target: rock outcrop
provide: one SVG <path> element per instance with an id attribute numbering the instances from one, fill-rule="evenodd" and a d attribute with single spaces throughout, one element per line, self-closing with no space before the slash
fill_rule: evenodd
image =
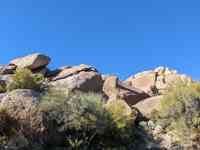
<path id="1" fill-rule="evenodd" d="M 50 57 L 47 56 L 39 53 L 34 53 L 36 54 L 32 54 L 24 57 L 17 58 L 11 61 L 10 64 L 13 65 L 17 66 L 17 68 L 28 68 L 32 70 L 33 70 L 45 67 L 49 64 L 51 60 Z"/>
<path id="2" fill-rule="evenodd" d="M 188 82 L 192 82 L 192 78 L 183 74 L 178 74 L 176 70 L 174 70 L 164 67 L 159 67 L 154 70 L 146 71 L 137 74 L 128 78 L 126 81 L 129 85 L 140 89 L 152 95 L 156 94 L 157 93 L 162 93 L 165 91 L 169 84 L 173 84 L 175 82 L 179 81 L 179 80 Z"/>
<path id="3" fill-rule="evenodd" d="M 42 110 L 40 104 L 41 97 L 49 87 L 53 87 L 51 90 L 63 89 L 71 94 L 77 93 L 69 91 L 80 91 L 85 93 L 90 92 L 101 93 L 99 101 L 105 98 L 105 103 L 101 104 L 103 111 L 110 106 L 114 105 L 117 107 L 122 101 L 124 104 L 123 111 L 125 115 L 137 112 L 135 115 L 136 119 L 134 125 L 136 126 L 142 123 L 152 130 L 152 136 L 161 138 L 161 146 L 169 148 L 172 144 L 171 136 L 165 133 L 163 135 L 164 127 L 154 124 L 154 123 L 149 116 L 155 111 L 160 109 L 160 104 L 163 99 L 165 92 L 170 84 L 174 84 L 178 81 L 183 81 L 189 83 L 195 82 L 189 76 L 177 73 L 177 71 L 164 67 L 159 67 L 153 70 L 145 71 L 132 76 L 124 81 L 119 80 L 117 76 L 111 75 L 103 75 L 95 68 L 89 65 L 82 64 L 75 66 L 65 66 L 52 71 L 47 67 L 51 60 L 48 56 L 38 53 L 14 59 L 8 65 L 0 65 L 0 108 L 4 108 L 8 114 L 14 120 L 14 124 L 19 132 L 11 137 L 9 137 L 8 145 L 16 147 L 21 150 L 30 146 L 28 142 L 31 141 L 35 141 L 49 146 L 53 145 L 59 146 L 63 146 L 66 141 L 66 128 L 65 123 L 71 120 L 69 113 L 63 113 L 70 107 L 62 108 L 60 106 L 70 99 L 68 97 L 64 97 L 64 103 L 57 104 L 57 100 L 62 100 L 62 94 L 60 99 L 58 95 L 51 105 L 59 108 L 51 109 L 47 111 Z M 41 83 L 43 88 L 37 92 L 33 90 L 27 89 L 20 89 L 9 91 L 9 83 L 14 81 L 13 77 L 18 68 L 26 68 L 30 69 L 29 73 L 32 78 L 34 78 L 34 81 L 41 77 L 42 79 Z M 88 107 L 93 107 L 92 111 L 99 111 L 96 104 L 91 106 L 87 103 Z M 21 70 L 22 79 L 26 81 L 25 86 L 30 78 L 23 78 L 24 72 Z M 88 118 L 92 120 L 99 120 L 91 117 L 87 111 Z M 84 109 L 80 108 L 81 116 L 85 113 Z M 0 137 L 3 132 L 3 125 L 0 129 Z M 49 104 L 52 96 L 50 94 L 48 101 Z M 79 101 L 76 102 L 82 106 L 84 104 Z M 18 85 L 17 88 L 27 88 L 27 86 L 20 87 Z M 73 101 L 77 100 L 76 96 L 75 98 L 71 99 Z M 0 140 L 0 149 L 2 149 L 2 145 Z M 42 74 L 42 77 L 34 74 Z M 140 125 L 138 129 L 143 130 Z M 196 107 L 199 104 L 193 103 Z M 15 79 L 20 82 L 20 78 Z M 45 102 L 45 106 L 50 107 Z M 67 116 L 69 120 L 68 120 L 63 116 Z M 145 142 L 149 140 L 145 137 Z M 104 120 L 107 122 L 109 117 Z M 100 121 L 99 127 L 102 125 Z M 76 105 L 71 108 L 74 109 Z M 80 118 L 76 121 L 79 122 Z"/>
<path id="4" fill-rule="evenodd" d="M 8 74 L 14 74 L 15 69 L 16 71 L 16 66 L 11 64 L 12 65 L 0 65 L 0 73 L 1 75 Z"/>
<path id="5" fill-rule="evenodd" d="M 103 91 L 108 98 L 110 100 L 114 100 L 121 99 L 126 101 L 129 105 L 133 105 L 137 103 L 139 101 L 148 97 L 150 96 L 141 90 L 127 85 L 121 81 L 120 82 L 116 76 L 110 76 L 105 79 L 103 87 Z"/>
<path id="6" fill-rule="evenodd" d="M 154 96 L 146 99 L 141 100 L 141 101 L 134 105 L 132 106 L 138 109 L 143 115 L 149 117 L 147 116 L 151 115 L 152 112 L 155 111 L 159 110 L 161 102 L 161 101 L 163 97 L 162 95 L 158 96 Z"/>
<path id="7" fill-rule="evenodd" d="M 54 77 L 51 77 L 50 84 L 56 87 L 67 88 L 73 90 L 79 90 L 85 92 L 101 92 L 103 81 L 100 74 L 96 69 L 88 65 L 81 64 L 80 66 L 69 67 L 65 67 L 61 69 L 59 73 Z"/>

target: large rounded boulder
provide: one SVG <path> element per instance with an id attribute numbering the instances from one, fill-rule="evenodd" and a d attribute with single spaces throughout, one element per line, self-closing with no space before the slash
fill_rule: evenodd
<path id="1" fill-rule="evenodd" d="M 32 70 L 39 69 L 37 68 L 42 68 L 46 66 L 50 63 L 51 60 L 50 57 L 47 56 L 39 53 L 33 53 L 35 54 L 28 55 L 23 57 L 17 58 L 11 61 L 10 64 L 17 66 L 17 68 L 28 68 Z"/>
<path id="2" fill-rule="evenodd" d="M 60 72 L 54 77 L 51 80 L 50 84 L 58 88 L 67 88 L 71 90 L 79 90 L 85 92 L 100 92 L 102 88 L 103 81 L 101 76 L 96 69 L 88 65 L 85 65 L 83 64 L 79 66 L 68 67 L 62 68 Z"/>
<path id="3" fill-rule="evenodd" d="M 132 106 L 138 109 L 143 115 L 147 117 L 153 113 L 155 111 L 159 111 L 160 109 L 161 102 L 163 98 L 163 96 L 162 95 L 158 96 L 154 96 L 143 100 Z"/>

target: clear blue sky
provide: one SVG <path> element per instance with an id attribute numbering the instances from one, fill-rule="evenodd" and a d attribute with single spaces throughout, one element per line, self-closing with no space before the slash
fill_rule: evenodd
<path id="1" fill-rule="evenodd" d="M 186 0 L 5 0 L 0 2 L 0 64 L 7 63 L 14 57 L 36 52 L 45 53 L 53 58 L 51 68 L 64 65 L 71 65 L 83 63 L 94 65 L 103 73 L 113 73 L 124 79 L 130 75 L 143 70 L 153 68 L 160 65 L 163 65 L 178 69 L 181 72 L 191 75 L 195 78 L 200 78 L 200 0 L 194 0 L 190 1 Z"/>

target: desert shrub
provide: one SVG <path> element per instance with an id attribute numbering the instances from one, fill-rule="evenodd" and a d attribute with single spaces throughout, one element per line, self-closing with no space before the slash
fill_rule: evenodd
<path id="1" fill-rule="evenodd" d="M 14 135 L 15 133 L 16 121 L 13 120 L 8 114 L 6 109 L 4 108 L 0 108 L 0 145 L 2 145 L 2 146 L 7 144 L 10 136 Z"/>
<path id="2" fill-rule="evenodd" d="M 166 127 L 166 131 L 168 132 L 172 132 L 175 137 L 176 137 L 177 141 L 183 144 L 187 144 L 189 145 L 194 144 L 193 141 L 198 141 L 198 142 L 194 143 L 200 146 L 199 142 L 200 127 L 200 84 L 198 83 L 191 83 L 189 84 L 185 82 L 177 82 L 176 84 L 172 85 L 168 88 L 168 90 L 164 96 L 163 100 L 161 102 L 160 112 L 157 112 L 157 116 L 155 120 L 158 122 L 168 122 Z"/>
<path id="3" fill-rule="evenodd" d="M 106 109 L 111 116 L 112 120 L 114 124 L 113 126 L 113 130 L 117 130 L 119 134 L 123 136 L 123 135 L 130 136 L 131 130 L 134 124 L 134 122 L 137 116 L 137 112 L 132 110 L 125 101 L 121 100 L 115 100 L 108 102 L 108 104 L 106 105 Z"/>
<path id="4" fill-rule="evenodd" d="M 44 81 L 44 77 L 40 74 L 32 74 L 32 73 L 29 69 L 23 68 L 25 69 L 17 69 L 15 75 L 13 77 L 12 82 L 9 83 L 7 87 L 8 91 L 11 91 L 15 89 L 31 89 L 39 91 L 42 89 L 43 81 Z"/>
<path id="5" fill-rule="evenodd" d="M 2 84 L 0 86 L 0 93 L 2 93 L 6 92 L 7 88 L 6 90 L 6 85 Z"/>
<path id="6" fill-rule="evenodd" d="M 160 94 L 160 93 L 158 89 L 155 85 L 154 85 L 150 87 L 150 91 L 149 94 L 153 96 L 161 95 Z"/>
<path id="7" fill-rule="evenodd" d="M 64 142 L 68 149 L 78 149 L 98 149 L 122 147 L 127 147 L 127 138 L 130 138 L 129 142 L 133 143 L 131 136 L 126 136 L 132 134 L 132 131 L 127 129 L 130 129 L 134 123 L 134 116 L 131 112 L 123 110 L 128 106 L 120 101 L 112 108 L 111 105 L 105 107 L 105 104 L 101 95 L 92 93 L 87 93 L 75 92 L 71 93 L 60 91 L 56 91 L 55 89 L 50 91 L 41 97 L 41 101 L 39 105 L 40 110 L 44 113 L 44 119 L 47 123 L 46 124 L 47 128 L 51 128 L 55 131 L 58 131 L 64 135 Z M 120 109 L 117 109 L 117 104 Z"/>

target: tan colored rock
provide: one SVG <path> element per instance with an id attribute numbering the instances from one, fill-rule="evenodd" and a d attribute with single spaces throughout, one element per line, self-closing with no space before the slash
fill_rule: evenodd
<path id="1" fill-rule="evenodd" d="M 176 70 L 170 69 L 162 66 L 155 69 L 153 70 L 155 71 L 145 71 L 127 79 L 126 81 L 133 87 L 139 88 L 140 89 L 150 94 L 151 96 L 153 92 L 153 95 L 165 92 L 167 87 L 171 84 L 172 84 L 180 80 L 182 81 L 191 82 L 193 82 L 192 81 L 191 77 L 182 74 L 178 74 Z M 154 90 L 159 92 L 155 92 L 151 90 L 154 89 L 156 89 Z"/>
<path id="2" fill-rule="evenodd" d="M 91 66 L 83 64 L 82 64 L 78 66 L 68 67 L 70 66 L 66 67 L 63 67 L 59 70 L 62 70 L 57 74 L 58 75 L 51 80 L 54 81 L 66 78 L 73 75 L 77 74 L 83 71 L 92 71 L 97 72 L 97 70 Z"/>
<path id="3" fill-rule="evenodd" d="M 165 90 L 167 87 L 169 83 L 167 82 L 166 81 L 166 76 L 160 75 L 162 76 L 157 76 L 155 84 L 157 88 L 157 89 L 161 90 Z"/>
<path id="4" fill-rule="evenodd" d="M 105 94 L 110 98 L 108 99 L 117 99 L 119 90 L 118 87 L 118 78 L 115 76 L 108 76 L 110 77 L 106 77 L 103 87 L 103 90 Z"/>
<path id="5" fill-rule="evenodd" d="M 136 74 L 132 77 L 138 78 L 142 76 L 147 75 L 155 72 L 151 70 L 148 71 L 144 71 Z"/>
<path id="6" fill-rule="evenodd" d="M 131 86 L 135 87 L 144 91 L 147 93 L 150 93 L 151 92 L 151 88 L 154 86 L 155 86 L 156 77 L 156 73 L 152 72 L 149 72 L 149 73 L 138 76 L 137 78 L 133 77 L 130 78 L 126 81 L 129 81 L 131 84 Z"/>
<path id="7" fill-rule="evenodd" d="M 139 102 L 135 105 L 133 106 L 136 108 L 144 115 L 147 116 L 153 112 L 155 110 L 159 110 L 161 101 L 163 97 L 164 96 L 153 96 L 155 97 L 151 97 L 143 100 Z"/>
<path id="8" fill-rule="evenodd" d="M 42 68 L 36 69 L 32 71 L 34 75 L 35 74 L 40 74 L 45 76 L 48 70 L 48 68 L 44 67 Z"/>
<path id="9" fill-rule="evenodd" d="M 36 53 L 34 54 L 33 54 L 26 56 L 18 58 L 15 59 L 10 62 L 10 64 L 16 65 L 19 68 L 28 68 L 32 70 L 40 68 L 48 65 L 51 60 L 48 56 L 42 54 Z"/>
<path id="10" fill-rule="evenodd" d="M 143 91 L 136 88 L 130 86 L 123 82 L 119 81 L 117 77 L 115 76 L 110 76 L 109 78 L 108 76 L 104 83 L 103 87 L 103 91 L 109 99 L 110 100 L 122 99 L 126 101 L 128 103 L 126 104 L 133 105 L 137 103 L 137 102 L 150 96 L 144 92 Z"/>
<path id="11" fill-rule="evenodd" d="M 79 90 L 85 92 L 100 92 L 102 89 L 103 81 L 100 74 L 96 71 L 96 69 L 90 66 L 86 65 L 81 65 L 79 66 L 69 67 L 62 70 L 58 73 L 59 74 L 50 81 L 51 85 L 63 88 L 65 88 L 73 90 Z"/>

